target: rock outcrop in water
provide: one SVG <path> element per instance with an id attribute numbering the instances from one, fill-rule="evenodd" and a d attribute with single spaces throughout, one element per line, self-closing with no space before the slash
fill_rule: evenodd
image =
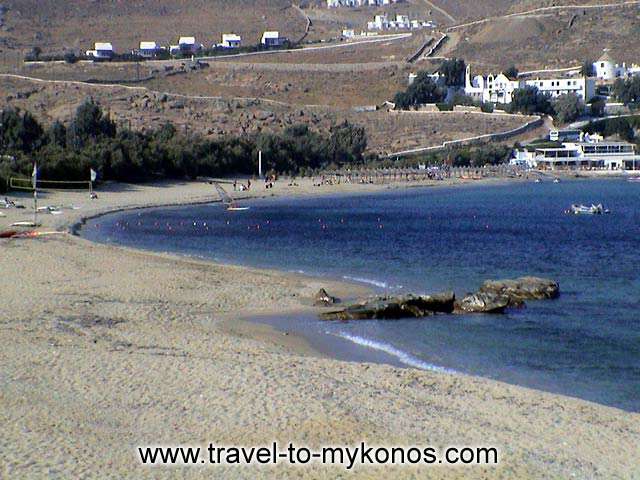
<path id="1" fill-rule="evenodd" d="M 485 313 L 494 314 L 503 313 L 511 304 L 509 297 L 502 295 L 490 293 L 479 292 L 467 295 L 463 299 L 456 303 L 454 313 L 460 314 L 473 313 Z"/>
<path id="2" fill-rule="evenodd" d="M 421 296 L 409 295 L 389 297 L 385 296 L 373 297 L 337 310 L 321 313 L 320 318 L 327 320 L 351 320 L 384 319 L 419 318 L 442 313 L 452 313 L 454 309 L 455 295 L 452 291 L 443 294 Z"/>
<path id="3" fill-rule="evenodd" d="M 521 278 L 506 280 L 492 280 L 484 282 L 479 291 L 481 293 L 505 296 L 511 300 L 512 304 L 516 304 L 525 300 L 535 300 L 556 298 L 559 294 L 559 284 L 555 281 L 543 278 L 526 276 Z"/>
<path id="4" fill-rule="evenodd" d="M 340 309 L 321 313 L 320 318 L 327 320 L 355 320 L 378 319 L 420 318 L 438 314 L 465 314 L 478 313 L 497 314 L 504 313 L 507 308 L 524 306 L 524 300 L 535 300 L 556 298 L 559 294 L 559 284 L 552 280 L 535 277 L 522 277 L 517 279 L 497 280 L 485 281 L 478 292 L 467 295 L 456 303 L 454 292 L 449 292 L 433 295 L 418 296 L 414 295 L 394 296 L 380 296 L 366 299 Z M 316 304 L 326 306 L 331 304 L 323 301 L 321 294 L 328 296 L 323 288 L 316 297 Z"/>

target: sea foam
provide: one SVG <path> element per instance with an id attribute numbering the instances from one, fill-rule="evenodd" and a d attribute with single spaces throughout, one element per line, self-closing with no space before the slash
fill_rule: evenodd
<path id="1" fill-rule="evenodd" d="M 395 358 L 405 365 L 424 370 L 453 374 L 458 373 L 454 370 L 430 364 L 415 357 L 387 343 L 373 340 L 343 332 L 334 333 L 332 332 L 325 332 L 331 335 L 337 336 L 356 344 L 375 350 L 383 352 Z"/>
<path id="2" fill-rule="evenodd" d="M 378 288 L 394 290 L 403 288 L 402 285 L 395 285 L 391 286 L 386 282 L 360 277 L 354 277 L 345 275 L 345 276 L 341 277 L 345 280 L 372 285 L 378 287 Z"/>

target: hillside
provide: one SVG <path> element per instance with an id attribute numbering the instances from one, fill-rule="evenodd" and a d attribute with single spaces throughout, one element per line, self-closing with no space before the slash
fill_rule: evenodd
<path id="1" fill-rule="evenodd" d="M 521 70 L 560 67 L 579 65 L 586 59 L 596 60 L 605 48 L 610 49 L 612 57 L 619 61 L 640 62 L 640 8 L 636 6 L 628 6 L 620 9 L 569 11 L 507 18 L 468 27 L 456 33 L 459 37 L 456 47 L 447 51 L 447 55 L 460 57 L 483 68 L 507 67 L 513 64 L 518 66 Z"/>
<path id="2" fill-rule="evenodd" d="M 291 7 L 291 2 L 286 0 L 256 1 L 252 0 L 130 0 L 125 1 L 107 0 L 4 0 L 3 26 L 0 30 L 0 48 L 28 50 L 35 45 L 40 46 L 45 52 L 66 49 L 86 50 L 95 41 L 111 41 L 118 52 L 135 48 L 140 40 L 154 40 L 164 44 L 175 42 L 180 35 L 195 35 L 198 41 L 207 45 L 218 42 L 222 33 L 233 31 L 242 35 L 247 44 L 257 43 L 264 30 L 277 30 L 293 39 L 299 38 L 304 32 L 306 21 L 299 11 Z"/>

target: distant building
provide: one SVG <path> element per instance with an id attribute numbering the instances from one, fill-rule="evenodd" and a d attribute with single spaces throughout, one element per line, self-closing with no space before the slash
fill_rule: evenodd
<path id="1" fill-rule="evenodd" d="M 170 46 L 170 54 L 175 55 L 180 54 L 186 56 L 193 55 L 197 53 L 202 49 L 202 45 L 196 43 L 195 37 L 192 36 L 188 37 L 180 37 L 177 45 Z"/>
<path id="2" fill-rule="evenodd" d="M 640 75 L 640 65 L 635 64 L 628 66 L 624 63 L 621 64 L 617 63 L 612 59 L 607 50 L 604 53 L 596 62 L 593 63 L 593 69 L 597 80 L 601 83 L 612 83 L 619 78 L 628 78 L 633 76 Z"/>
<path id="3" fill-rule="evenodd" d="M 97 59 L 105 60 L 112 59 L 115 53 L 112 44 L 108 42 L 95 42 L 93 50 L 88 50 L 86 53 L 87 56 L 92 58 Z"/>
<path id="4" fill-rule="evenodd" d="M 486 77 L 479 75 L 471 78 L 470 66 L 466 67 L 464 94 L 479 102 L 488 102 L 496 104 L 511 104 L 514 91 L 529 86 L 535 87 L 541 92 L 555 98 L 568 93 L 574 93 L 585 103 L 589 102 L 595 95 L 595 79 L 584 77 L 574 77 L 528 78 L 510 79 L 502 73 L 495 75 L 491 74 Z"/>
<path id="5" fill-rule="evenodd" d="M 491 74 L 486 77 L 479 75 L 471 78 L 471 73 L 470 66 L 467 66 L 465 80 L 465 86 L 464 93 L 478 102 L 489 102 L 497 104 L 508 104 L 512 102 L 512 97 L 513 93 L 516 89 L 521 87 L 521 82 L 517 80 L 512 80 L 502 73 L 495 75 Z"/>
<path id="6" fill-rule="evenodd" d="M 278 47 L 284 45 L 287 41 L 287 37 L 281 37 L 278 31 L 265 31 L 261 39 L 261 44 L 267 47 Z"/>
<path id="7" fill-rule="evenodd" d="M 513 154 L 514 156 L 510 160 L 510 165 L 522 167 L 531 169 L 536 167 L 535 158 L 535 152 L 524 149 L 522 150 L 514 150 Z"/>
<path id="8" fill-rule="evenodd" d="M 585 103 L 590 101 L 595 95 L 595 82 L 592 78 L 582 77 L 572 78 L 559 78 L 543 79 L 539 78 L 535 79 L 525 80 L 525 86 L 534 86 L 541 92 L 549 95 L 553 98 L 557 98 L 558 96 L 570 93 L 574 93 Z"/>
<path id="9" fill-rule="evenodd" d="M 239 48 L 241 45 L 241 36 L 232 33 L 228 34 L 222 34 L 222 42 L 217 46 L 224 48 Z"/>
<path id="10" fill-rule="evenodd" d="M 402 2 L 403 0 L 327 0 L 327 7 L 329 8 L 350 7 L 348 8 L 367 6 L 383 6 Z"/>
<path id="11" fill-rule="evenodd" d="M 375 15 L 373 21 L 369 21 L 367 24 L 367 30 L 388 30 L 392 29 L 405 30 L 427 28 L 434 28 L 436 23 L 429 21 L 424 21 L 416 19 L 412 19 L 407 15 L 397 14 L 394 19 L 390 19 L 387 14 L 378 14 L 380 15 Z"/>
<path id="12" fill-rule="evenodd" d="M 533 162 L 538 169 L 549 170 L 584 169 L 595 170 L 640 170 L 640 155 L 636 154 L 634 145 L 630 143 L 605 141 L 599 136 L 593 136 L 583 135 L 578 142 L 563 143 L 562 147 L 552 148 L 540 148 L 535 150 Z"/>
<path id="13" fill-rule="evenodd" d="M 150 41 L 144 41 L 140 42 L 138 51 L 134 52 L 144 58 L 154 58 L 163 50 L 156 42 Z"/>

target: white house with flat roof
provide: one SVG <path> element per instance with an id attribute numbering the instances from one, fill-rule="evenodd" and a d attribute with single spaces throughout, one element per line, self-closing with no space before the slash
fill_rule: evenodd
<path id="1" fill-rule="evenodd" d="M 282 46 L 287 41 L 287 37 L 281 37 L 278 31 L 265 31 L 261 39 L 261 44 L 267 47 L 273 47 Z"/>
<path id="2" fill-rule="evenodd" d="M 196 43 L 195 37 L 191 36 L 184 36 L 180 37 L 177 45 L 170 45 L 170 53 L 173 55 L 181 54 L 182 55 L 193 55 L 197 53 L 202 49 L 202 45 Z"/>
<path id="3" fill-rule="evenodd" d="M 139 49 L 136 53 L 144 58 L 155 58 L 162 49 L 156 42 L 152 41 L 141 41 L 139 45 Z"/>
<path id="4" fill-rule="evenodd" d="M 509 79 L 503 72 L 497 75 L 490 74 L 486 77 L 479 75 L 472 78 L 470 66 L 467 66 L 464 93 L 476 101 L 489 102 L 497 104 L 511 104 L 514 91 L 529 86 L 535 87 L 541 92 L 555 98 L 567 93 L 574 93 L 585 103 L 590 101 L 595 95 L 595 82 L 594 78 L 580 77 L 528 78 Z"/>
<path id="5" fill-rule="evenodd" d="M 534 86 L 541 92 L 550 95 L 553 99 L 565 94 L 574 93 L 585 103 L 589 102 L 595 95 L 595 81 L 593 78 L 583 77 L 556 78 L 544 79 L 540 78 L 532 79 L 528 79 L 524 81 L 525 86 Z"/>
<path id="6" fill-rule="evenodd" d="M 241 36 L 233 33 L 229 33 L 227 34 L 222 34 L 222 42 L 217 46 L 224 48 L 239 48 L 241 45 L 241 40 L 242 42 Z"/>
<path id="7" fill-rule="evenodd" d="M 104 59 L 102 60 L 111 59 L 115 53 L 112 44 L 108 42 L 95 42 L 93 50 L 88 50 L 86 53 L 87 56 L 96 59 Z"/>

